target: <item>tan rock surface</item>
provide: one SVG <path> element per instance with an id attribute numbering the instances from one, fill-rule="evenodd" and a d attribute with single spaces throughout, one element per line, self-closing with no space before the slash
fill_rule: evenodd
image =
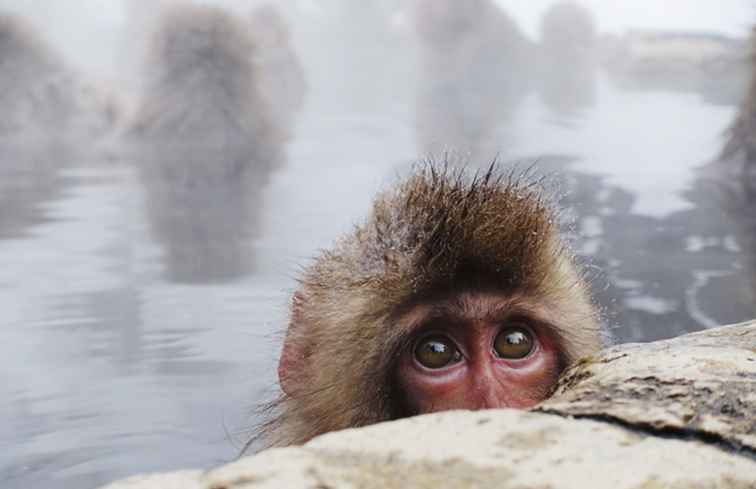
<path id="1" fill-rule="evenodd" d="M 579 364 L 565 375 L 556 396 L 533 412 L 506 410 L 469 412 L 457 411 L 428 415 L 320 436 L 302 447 L 269 450 L 207 472 L 187 472 L 134 478 L 107 486 L 107 489 L 257 489 L 280 488 L 340 489 L 417 488 L 537 488 L 684 489 L 713 488 L 756 489 L 756 395 L 756 322 L 722 328 L 653 344 L 617 346 Z"/>
<path id="2" fill-rule="evenodd" d="M 693 436 L 709 437 L 730 445 L 756 451 L 756 321 L 737 325 L 727 326 L 653 343 L 620 345 L 606 350 L 597 358 L 585 360 L 564 375 L 557 393 L 538 410 L 563 414 L 615 420 L 641 428 Z"/>

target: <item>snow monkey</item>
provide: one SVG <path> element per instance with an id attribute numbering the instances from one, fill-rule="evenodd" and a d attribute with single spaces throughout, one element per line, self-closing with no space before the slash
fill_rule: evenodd
<path id="1" fill-rule="evenodd" d="M 561 372 L 577 359 L 597 351 L 603 340 L 597 312 L 589 297 L 587 282 L 561 237 L 557 213 L 538 180 L 493 164 L 487 171 L 473 173 L 452 168 L 448 163 L 427 162 L 417 165 L 411 175 L 377 197 L 367 220 L 315 259 L 300 277 L 300 287 L 292 296 L 290 320 L 278 369 L 282 395 L 271 407 L 274 415 L 259 435 L 270 445 L 298 444 L 326 432 L 425 413 L 451 409 L 530 408 L 550 396 Z"/>

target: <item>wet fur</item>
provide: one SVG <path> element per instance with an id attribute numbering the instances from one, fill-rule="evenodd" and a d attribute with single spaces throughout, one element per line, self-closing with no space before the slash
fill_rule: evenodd
<path id="1" fill-rule="evenodd" d="M 749 62 L 751 69 L 751 78 L 747 93 L 734 122 L 729 129 L 727 135 L 727 141 L 720 156 L 722 160 L 732 159 L 740 154 L 745 157 L 746 161 L 752 164 L 756 161 L 756 26 L 751 30 Z"/>
<path id="2" fill-rule="evenodd" d="M 270 109 L 259 92 L 259 73 L 253 61 L 256 46 L 247 26 L 232 14 L 218 7 L 187 4 L 180 4 L 167 9 L 163 14 L 158 28 L 151 41 L 146 67 L 146 82 L 141 103 L 132 132 L 137 135 L 165 143 L 195 141 L 199 136 L 202 145 L 214 144 L 219 147 L 242 146 L 258 152 L 265 142 L 283 138 L 273 125 Z"/>
<path id="3" fill-rule="evenodd" d="M 327 251 L 323 252 L 303 274 L 299 291 L 294 296 L 286 350 L 297 352 L 296 358 L 287 358 L 293 372 L 289 390 L 268 407 L 271 419 L 257 435 L 265 446 L 299 444 L 325 432 L 371 424 L 404 416 L 392 378 L 397 354 L 406 345 L 412 331 L 396 321 L 403 310 L 426 296 L 464 289 L 490 289 L 536 298 L 562 326 L 555 333 L 565 346 L 564 357 L 568 363 L 594 351 L 600 344 L 599 326 L 582 277 L 560 238 L 555 210 L 543 194 L 540 184 L 523 175 L 504 171 L 495 164 L 486 172 L 469 175 L 446 164 L 426 162 L 405 180 L 376 198 L 369 218 Z"/>
<path id="4" fill-rule="evenodd" d="M 36 127 L 50 131 L 56 134 L 63 133 L 70 121 L 76 106 L 73 91 L 79 88 L 59 57 L 24 20 L 11 14 L 0 13 L 0 115 L 0 137 L 12 133 L 19 135 L 28 135 L 30 129 Z"/>

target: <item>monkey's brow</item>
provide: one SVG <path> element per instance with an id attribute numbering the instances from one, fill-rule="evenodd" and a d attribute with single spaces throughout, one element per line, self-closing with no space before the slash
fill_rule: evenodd
<path id="1" fill-rule="evenodd" d="M 435 319 L 442 319 L 456 321 L 463 321 L 473 319 L 502 320 L 513 315 L 524 314 L 527 310 L 514 304 L 510 301 L 504 300 L 485 300 L 471 301 L 460 297 L 455 300 L 432 305 L 425 317 L 423 322 L 431 321 Z"/>

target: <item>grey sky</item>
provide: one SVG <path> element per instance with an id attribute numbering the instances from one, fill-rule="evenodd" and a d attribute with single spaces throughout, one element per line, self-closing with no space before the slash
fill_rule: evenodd
<path id="1" fill-rule="evenodd" d="M 719 31 L 731 35 L 745 35 L 756 20 L 756 3 L 752 0 L 579 0 L 578 3 L 590 8 L 595 14 L 601 31 L 621 32 L 634 27 L 668 29 Z M 498 4 L 507 9 L 521 24 L 522 28 L 532 36 L 536 36 L 540 16 L 547 7 L 554 3 L 554 0 L 496 0 Z"/>
<path id="2" fill-rule="evenodd" d="M 36 27 L 48 32 L 48 39 L 76 65 L 91 72 L 96 76 L 107 79 L 117 76 L 117 70 L 120 63 L 118 50 L 125 40 L 123 31 L 125 6 L 130 1 L 149 6 L 153 1 L 137 0 L 0 0 L 0 9 L 23 14 L 31 18 Z M 630 27 L 717 31 L 731 35 L 744 36 L 756 19 L 756 3 L 752 0 L 579 0 L 594 11 L 601 31 L 621 32 Z M 556 0 L 495 0 L 514 17 L 531 37 L 537 37 L 540 15 Z M 239 0 L 205 0 L 206 3 L 231 4 L 239 6 Z M 287 0 L 301 5 L 318 0 Z"/>

